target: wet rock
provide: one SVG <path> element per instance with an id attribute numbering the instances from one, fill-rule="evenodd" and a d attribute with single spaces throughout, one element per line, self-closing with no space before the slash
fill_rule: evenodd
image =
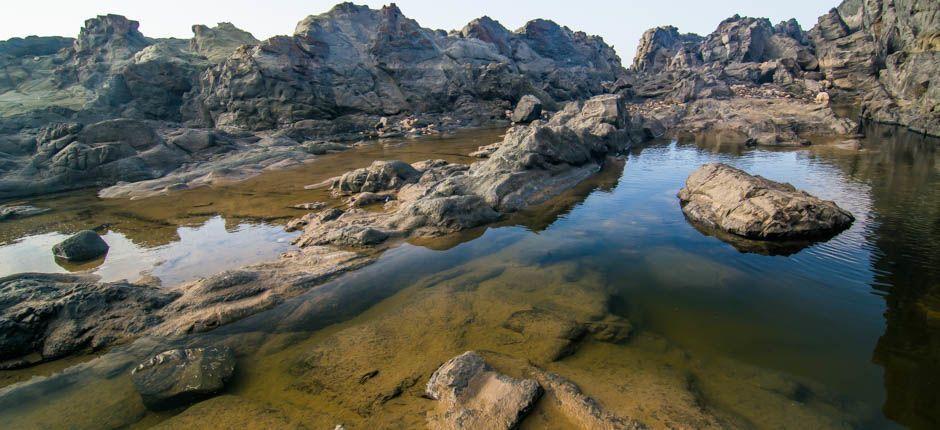
<path id="1" fill-rule="evenodd" d="M 683 212 L 692 221 L 751 239 L 798 239 L 830 236 L 848 228 L 854 220 L 853 216 L 830 201 L 825 201 L 795 189 L 792 185 L 775 182 L 759 176 L 753 176 L 727 165 L 714 163 L 704 165 L 689 176 L 685 187 L 678 192 Z"/>
<path id="2" fill-rule="evenodd" d="M 221 395 L 200 402 L 188 408 L 184 411 L 152 427 L 155 430 L 164 430 L 194 428 L 205 428 L 228 429 L 242 428 L 251 429 L 291 429 L 300 430 L 309 428 L 296 421 L 273 405 L 234 395 Z"/>
<path id="3" fill-rule="evenodd" d="M 85 261 L 95 259 L 107 253 L 109 247 L 105 241 L 95 232 L 90 230 L 83 230 L 73 235 L 67 239 L 57 244 L 53 248 L 53 252 L 56 257 L 71 261 Z"/>
<path id="4" fill-rule="evenodd" d="M 583 394 L 577 385 L 563 377 L 554 373 L 532 368 L 530 370 L 546 392 L 546 397 L 556 405 L 568 419 L 582 428 L 591 429 L 623 429 L 638 430 L 649 428 L 645 424 L 639 421 L 616 415 L 603 408 L 601 404 L 594 399 Z"/>
<path id="5" fill-rule="evenodd" d="M 127 340 L 160 323 L 162 319 L 150 314 L 155 310 L 162 308 L 179 295 L 174 292 L 122 282 L 100 283 L 92 276 L 26 273 L 0 278 L 0 360 L 15 359 L 38 353 L 42 360 L 57 358 L 86 348 L 97 349 Z"/>
<path id="6" fill-rule="evenodd" d="M 45 208 L 41 208 L 29 205 L 7 205 L 5 206 L 0 206 L 0 221 L 19 218 L 23 218 L 38 215 L 49 211 L 51 209 Z"/>
<path id="7" fill-rule="evenodd" d="M 511 119 L 512 122 L 521 124 L 528 123 L 537 119 L 540 118 L 542 111 L 542 102 L 537 97 L 527 94 L 520 99 L 515 108 L 512 114 Z"/>
<path id="8" fill-rule="evenodd" d="M 132 372 L 132 380 L 144 403 L 150 409 L 164 409 L 187 404 L 199 399 L 208 397 L 221 391 L 233 374 L 235 366 L 234 352 L 226 347 L 207 347 L 170 350 L 163 352 L 138 365 Z"/>
<path id="9" fill-rule="evenodd" d="M 542 394 L 542 389 L 536 381 L 530 379 L 520 380 L 498 373 L 490 367 L 480 355 L 472 351 L 468 351 L 444 363 L 429 379 L 426 390 L 427 396 L 440 402 L 437 413 L 429 413 L 429 427 L 434 428 L 479 428 L 508 429 L 515 428 Z"/>

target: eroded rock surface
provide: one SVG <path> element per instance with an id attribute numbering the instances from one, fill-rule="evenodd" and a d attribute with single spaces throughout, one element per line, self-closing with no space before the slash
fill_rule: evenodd
<path id="1" fill-rule="evenodd" d="M 206 347 L 169 350 L 158 354 L 137 366 L 132 372 L 132 380 L 145 405 L 149 408 L 158 410 L 187 404 L 199 399 L 210 396 L 222 390 L 235 370 L 235 354 L 230 348 L 220 347 Z"/>
<path id="2" fill-rule="evenodd" d="M 853 216 L 830 201 L 825 201 L 798 190 L 791 185 L 772 181 L 759 176 L 753 176 L 725 164 L 714 163 L 703 166 L 691 174 L 678 194 L 683 211 L 690 220 L 744 237 L 752 239 L 805 239 L 831 236 L 849 227 L 854 220 Z"/>
<path id="3" fill-rule="evenodd" d="M 536 381 L 531 379 L 517 379 L 498 373 L 486 363 L 482 356 L 473 351 L 468 351 L 444 363 L 429 379 L 426 390 L 427 396 L 440 402 L 439 412 L 429 414 L 429 427 L 436 429 L 485 428 L 500 429 L 511 429 L 516 427 L 520 421 L 529 411 L 542 394 L 542 389 Z"/>
<path id="4" fill-rule="evenodd" d="M 26 273 L 0 278 L 0 359 L 7 360 L 5 366 L 24 365 L 34 361 L 53 359 L 89 348 L 98 349 L 130 339 L 159 324 L 163 320 L 153 312 L 164 307 L 179 295 L 175 292 L 124 282 L 100 283 L 92 276 Z M 38 354 L 41 358 L 27 358 L 31 354 Z"/>

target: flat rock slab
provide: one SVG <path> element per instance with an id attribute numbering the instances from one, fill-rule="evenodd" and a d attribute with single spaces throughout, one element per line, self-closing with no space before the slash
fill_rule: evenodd
<path id="1" fill-rule="evenodd" d="M 105 241 L 95 232 L 90 230 L 83 230 L 63 241 L 57 244 L 53 248 L 53 252 L 56 257 L 72 261 L 85 261 L 94 259 L 103 255 L 108 251 L 109 247 Z"/>
<path id="2" fill-rule="evenodd" d="M 540 385 L 533 379 L 517 379 L 498 373 L 476 352 L 468 351 L 444 363 L 430 378 L 426 390 L 427 396 L 440 402 L 439 410 L 428 415 L 429 427 L 433 429 L 508 429 L 515 428 L 523 417 L 529 412 L 542 393 Z"/>
<path id="3" fill-rule="evenodd" d="M 754 176 L 725 164 L 711 163 L 702 166 L 688 177 L 686 185 L 678 194 L 683 211 L 690 221 L 750 239 L 765 240 L 804 239 L 822 238 L 836 234 L 849 227 L 854 220 L 853 215 L 839 207 L 833 202 L 822 200 L 785 183 L 775 182 L 759 176 Z"/>
<path id="4" fill-rule="evenodd" d="M 163 352 L 140 364 L 132 372 L 133 383 L 148 408 L 158 410 L 184 405 L 221 391 L 234 372 L 235 358 L 232 350 L 224 347 L 208 347 L 204 348 L 176 349 Z"/>
<path id="5" fill-rule="evenodd" d="M 11 219 L 22 218 L 38 215 L 49 211 L 51 209 L 45 208 L 41 208 L 28 205 L 9 205 L 7 206 L 0 206 L 0 221 Z"/>

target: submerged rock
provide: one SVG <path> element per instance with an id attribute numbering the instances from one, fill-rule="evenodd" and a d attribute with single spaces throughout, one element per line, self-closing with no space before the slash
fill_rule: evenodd
<path id="1" fill-rule="evenodd" d="M 507 429 L 515 428 L 543 393 L 537 381 L 530 379 L 517 379 L 498 373 L 476 352 L 468 351 L 444 363 L 429 379 L 426 390 L 427 396 L 441 403 L 439 412 L 429 414 L 429 427 L 437 429 L 472 428 Z"/>
<path id="2" fill-rule="evenodd" d="M 210 396 L 222 390 L 234 372 L 235 362 L 234 352 L 228 347 L 207 347 L 201 348 L 178 349 L 163 352 L 138 365 L 132 372 L 132 381 L 147 407 L 153 409 L 164 409 L 187 404 L 199 399 Z"/>
<path id="3" fill-rule="evenodd" d="M 691 174 L 678 194 L 683 211 L 690 220 L 750 239 L 804 239 L 824 237 L 835 234 L 849 227 L 854 220 L 853 216 L 830 201 L 825 201 L 798 190 L 789 184 L 775 182 L 759 176 L 753 176 L 732 167 L 718 163 L 710 163 L 703 166 Z"/>
<path id="4" fill-rule="evenodd" d="M 525 95 L 518 102 L 511 116 L 512 123 L 528 123 L 537 119 L 541 116 L 542 110 L 542 102 L 536 97 L 532 95 Z"/>
<path id="5" fill-rule="evenodd" d="M 594 399 L 585 395 L 578 386 L 569 380 L 557 374 L 532 367 L 530 371 L 544 388 L 546 392 L 546 396 L 574 423 L 585 429 L 638 430 L 650 428 L 643 423 L 632 419 L 619 416 L 603 408 L 601 404 Z"/>
<path id="6" fill-rule="evenodd" d="M 45 208 L 41 208 L 29 205 L 10 205 L 6 206 L 0 206 L 0 221 L 9 220 L 7 219 L 23 218 L 38 215 L 49 211 L 51 209 Z"/>
<path id="7" fill-rule="evenodd" d="M 85 261 L 94 259 L 103 255 L 108 251 L 109 247 L 105 241 L 95 232 L 90 230 L 84 230 L 77 233 L 65 240 L 57 244 L 53 248 L 53 252 L 56 257 L 71 261 Z"/>

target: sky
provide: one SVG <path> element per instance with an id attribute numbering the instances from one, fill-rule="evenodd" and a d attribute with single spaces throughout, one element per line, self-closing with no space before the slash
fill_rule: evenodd
<path id="1" fill-rule="evenodd" d="M 397 0 L 397 4 L 405 15 L 416 20 L 424 27 L 448 30 L 459 29 L 472 19 L 485 15 L 495 19 L 511 30 L 521 27 L 526 21 L 537 18 L 551 19 L 574 30 L 602 36 L 607 43 L 613 45 L 626 66 L 632 61 L 638 41 L 645 29 L 665 25 L 674 25 L 682 32 L 711 33 L 721 20 L 737 13 L 744 16 L 767 17 L 774 23 L 794 16 L 806 30 L 814 25 L 818 17 L 836 5 L 839 0 L 799 0 L 777 1 L 745 0 L 576 0 L 481 0 L 471 1 Z M 270 0 L 264 1 L 226 0 L 29 0 L 15 2 L 16 7 L 0 5 L 0 40 L 31 35 L 55 35 L 75 37 L 86 19 L 100 14 L 115 13 L 139 21 L 141 33 L 150 37 L 169 37 L 190 38 L 192 24 L 213 25 L 218 22 L 228 21 L 262 39 L 276 35 L 293 33 L 296 23 L 306 16 L 327 11 L 339 0 Z M 389 2 L 360 0 L 353 2 L 377 8 Z"/>

